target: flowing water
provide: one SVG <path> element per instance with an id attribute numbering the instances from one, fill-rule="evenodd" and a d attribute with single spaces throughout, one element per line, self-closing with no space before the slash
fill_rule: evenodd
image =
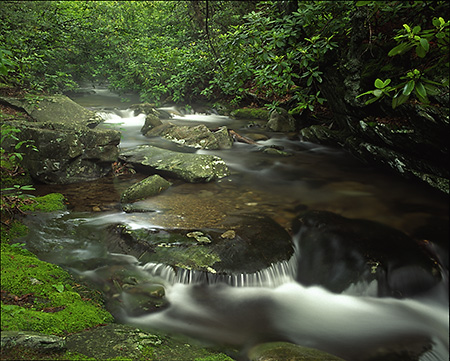
<path id="1" fill-rule="evenodd" d="M 105 121 L 101 126 L 118 129 L 122 132 L 121 148 L 150 144 L 174 150 L 219 155 L 232 171 L 230 176 L 212 183 L 192 184 L 177 182 L 165 192 L 139 203 L 154 211 L 149 213 L 123 213 L 117 204 L 121 192 L 144 176 L 131 175 L 66 186 L 41 186 L 38 191 L 42 194 L 55 191 L 65 194 L 69 202 L 69 211 L 54 214 L 27 217 L 32 231 L 23 241 L 41 258 L 67 267 L 75 273 L 102 283 L 111 278 L 118 268 L 153 282 L 157 279 L 165 287 L 170 306 L 163 311 L 142 316 L 129 316 L 126 312 L 129 293 L 122 293 L 124 308 L 122 319 L 126 322 L 148 328 L 158 328 L 185 333 L 203 340 L 245 348 L 263 340 L 284 340 L 328 351 L 349 360 L 365 359 L 383 349 L 409 348 L 419 340 L 430 337 L 434 343 L 433 349 L 422 356 L 421 360 L 448 360 L 448 296 L 447 269 L 442 272 L 443 281 L 427 294 L 418 299 L 376 298 L 374 283 L 352 285 L 344 294 L 335 294 L 318 287 L 304 287 L 296 282 L 296 266 L 302 250 L 297 247 L 292 259 L 256 273 L 230 276 L 207 276 L 188 271 L 176 273 L 163 264 L 141 264 L 135 257 L 107 252 L 107 225 L 122 223 L 134 229 L 182 228 L 187 229 L 220 228 L 225 215 L 232 213 L 260 213 L 268 215 L 290 231 L 293 217 L 301 210 L 310 209 L 331 211 L 350 218 L 360 218 L 376 221 L 410 234 L 436 221 L 448 223 L 448 198 L 418 182 L 404 179 L 388 171 L 360 163 L 344 151 L 302 141 L 297 137 L 290 138 L 283 134 L 267 133 L 254 122 L 243 121 L 215 114 L 181 113 L 174 106 L 162 109 L 173 114 L 171 122 L 182 125 L 206 124 L 210 129 L 225 125 L 240 134 L 264 133 L 270 138 L 255 145 L 236 143 L 230 150 L 199 150 L 187 148 L 159 138 L 146 138 L 139 133 L 146 117 L 129 110 L 130 101 L 123 103 L 118 96 L 100 88 L 87 96 L 74 98 L 80 104 L 100 112 Z M 278 146 L 293 154 L 287 157 L 266 154 L 260 151 L 266 146 Z M 447 249 L 441 243 L 437 249 Z"/>

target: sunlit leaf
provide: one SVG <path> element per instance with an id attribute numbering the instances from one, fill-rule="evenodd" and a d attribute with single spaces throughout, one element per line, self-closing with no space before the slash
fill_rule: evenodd
<path id="1" fill-rule="evenodd" d="M 377 78 L 374 83 L 375 87 L 379 89 L 383 88 L 385 87 L 384 83 L 381 79 Z"/>

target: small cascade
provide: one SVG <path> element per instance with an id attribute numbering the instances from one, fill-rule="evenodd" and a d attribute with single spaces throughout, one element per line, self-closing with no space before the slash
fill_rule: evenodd
<path id="1" fill-rule="evenodd" d="M 149 143 L 147 139 L 139 132 L 145 122 L 146 115 L 143 113 L 136 115 L 132 109 L 114 109 L 113 111 L 109 111 L 97 112 L 104 120 L 102 127 L 112 128 L 121 132 L 121 142 L 120 144 L 121 148 L 127 148 Z"/>
<path id="2" fill-rule="evenodd" d="M 143 113 L 136 115 L 134 114 L 134 110 L 130 109 L 116 109 L 113 111 L 109 111 L 97 112 L 107 124 L 120 124 L 126 126 L 142 126 L 145 120 L 145 114 Z"/>
<path id="3" fill-rule="evenodd" d="M 289 261 L 285 261 L 274 263 L 267 268 L 253 273 L 227 274 L 223 273 L 217 273 L 177 268 L 163 264 L 155 263 L 147 263 L 142 268 L 153 277 L 160 278 L 169 285 L 182 284 L 188 285 L 191 284 L 217 284 L 221 283 L 236 287 L 267 287 L 271 288 L 279 286 L 285 283 L 290 282 L 295 278 L 296 268 L 296 258 L 294 255 Z"/>

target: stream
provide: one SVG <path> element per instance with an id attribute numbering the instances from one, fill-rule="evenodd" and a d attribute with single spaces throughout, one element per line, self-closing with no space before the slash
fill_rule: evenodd
<path id="1" fill-rule="evenodd" d="M 218 155 L 230 167 L 231 175 L 216 182 L 195 184 L 178 182 L 161 194 L 140 202 L 144 207 L 154 210 L 148 213 L 124 213 L 119 206 L 120 195 L 129 186 L 145 177 L 138 174 L 109 177 L 96 181 L 63 186 L 39 185 L 36 194 L 63 193 L 68 201 L 68 211 L 28 216 L 26 220 L 31 232 L 21 241 L 42 260 L 62 265 L 80 277 L 94 281 L 98 284 L 108 284 L 118 273 L 163 285 L 170 306 L 159 312 L 137 315 L 127 313 L 129 303 L 133 303 L 130 293 L 110 292 L 112 298 L 121 298 L 123 307 L 118 311 L 121 321 L 144 328 L 153 328 L 182 333 L 207 342 L 231 345 L 245 350 L 259 342 L 269 340 L 283 340 L 326 351 L 348 360 L 363 360 L 371 357 L 382 349 L 407 349 L 423 338 L 431 338 L 434 346 L 420 357 L 420 361 L 448 359 L 448 268 L 442 268 L 442 281 L 427 293 L 415 298 L 403 299 L 376 296 L 374 282 L 357 284 L 338 295 L 318 286 L 306 287 L 296 281 L 296 265 L 303 252 L 298 243 L 299 234 L 293 234 L 296 249 L 292 259 L 252 275 L 243 275 L 221 282 L 204 283 L 188 277 L 176 277 L 173 271 L 163 265 L 142 263 L 133 256 L 107 252 L 108 226 L 120 223 L 134 229 L 193 229 L 220 228 L 224 214 L 234 213 L 245 214 L 257 213 L 269 216 L 291 233 L 292 221 L 299 212 L 306 209 L 328 211 L 350 218 L 359 218 L 381 223 L 410 235 L 436 221 L 448 224 L 448 197 L 418 182 L 404 179 L 392 172 L 359 162 L 345 151 L 301 141 L 298 137 L 289 137 L 284 134 L 265 132 L 258 124 L 213 113 L 182 112 L 176 107 L 161 108 L 172 114 L 171 122 L 180 125 L 204 124 L 212 129 L 224 125 L 242 135 L 250 133 L 266 134 L 269 138 L 254 145 L 235 142 L 230 150 L 199 150 L 185 147 L 160 138 L 145 138 L 140 132 L 146 115 L 135 115 L 129 106 L 140 101 L 132 96 L 125 100 L 105 89 L 91 89 L 91 94 L 72 98 L 79 104 L 99 112 L 105 120 L 100 126 L 122 131 L 121 149 L 125 149 L 146 143 L 172 150 Z M 284 157 L 262 153 L 261 148 L 276 145 L 292 155 Z M 448 245 L 436 244 L 445 259 Z"/>

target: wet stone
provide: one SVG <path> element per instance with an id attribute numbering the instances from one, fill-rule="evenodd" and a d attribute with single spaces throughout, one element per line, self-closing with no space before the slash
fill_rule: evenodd
<path id="1" fill-rule="evenodd" d="M 128 203 L 133 202 L 153 196 L 158 194 L 170 187 L 172 184 L 157 174 L 152 176 L 148 177 L 125 190 L 121 197 L 121 203 Z"/>
<path id="2" fill-rule="evenodd" d="M 1 331 L 1 348 L 18 347 L 22 347 L 29 348 L 41 351 L 60 351 L 65 349 L 65 342 L 63 338 L 56 336 L 52 335 L 48 335 L 35 332 L 27 331 Z"/>
<path id="3" fill-rule="evenodd" d="M 198 154 L 175 152 L 147 145 L 142 145 L 122 152 L 119 157 L 124 161 L 129 163 L 145 172 L 152 173 L 157 173 L 161 175 L 181 179 L 189 183 L 208 182 L 225 177 L 229 175 L 228 167 L 222 159 L 216 156 L 208 154 Z"/>

